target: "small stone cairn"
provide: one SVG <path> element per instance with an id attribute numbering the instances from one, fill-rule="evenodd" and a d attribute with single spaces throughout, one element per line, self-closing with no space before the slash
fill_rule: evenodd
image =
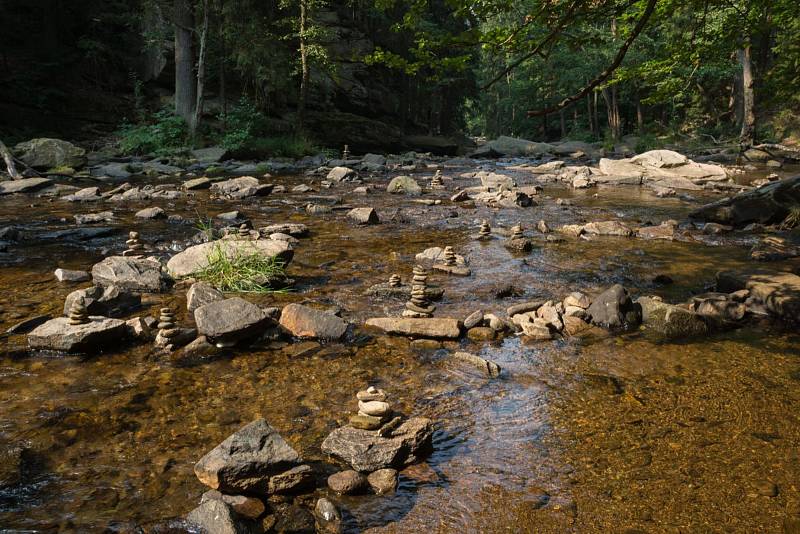
<path id="1" fill-rule="evenodd" d="M 405 317 L 426 318 L 432 317 L 433 313 L 436 308 L 428 299 L 426 292 L 428 272 L 422 266 L 416 265 L 413 269 L 413 273 L 411 293 L 411 298 L 406 304 L 402 315 Z"/>
<path id="2" fill-rule="evenodd" d="M 480 228 L 478 234 L 478 240 L 487 240 L 491 238 L 491 228 L 487 220 L 485 218 L 481 223 Z"/>
<path id="3" fill-rule="evenodd" d="M 456 266 L 456 254 L 451 246 L 446 246 L 443 251 L 444 259 L 444 265 L 449 266 Z"/>
<path id="4" fill-rule="evenodd" d="M 511 233 L 505 245 L 508 248 L 512 250 L 524 252 L 529 252 L 532 248 L 532 242 L 524 236 L 522 224 L 518 223 L 511 228 Z"/>
<path id="5" fill-rule="evenodd" d="M 132 231 L 129 234 L 129 238 L 126 242 L 127 249 L 122 254 L 124 257 L 139 258 L 144 255 L 144 243 L 140 240 L 140 236 L 138 232 Z"/>
<path id="6" fill-rule="evenodd" d="M 345 161 L 349 160 L 350 156 L 349 145 L 345 144 L 342 153 L 342 160 Z"/>
<path id="7" fill-rule="evenodd" d="M 175 314 L 168 306 L 160 309 L 159 321 L 157 325 L 158 330 L 158 336 L 168 341 L 176 337 L 180 333 L 175 321 Z"/>
<path id="8" fill-rule="evenodd" d="M 444 184 L 442 178 L 442 171 L 437 169 L 434 175 L 431 180 L 430 187 L 432 189 L 444 189 Z"/>
<path id="9" fill-rule="evenodd" d="M 82 297 L 75 300 L 71 305 L 68 316 L 70 326 L 76 326 L 91 323 L 88 313 L 84 297 L 83 299 Z"/>
<path id="10" fill-rule="evenodd" d="M 390 418 L 392 413 L 390 405 L 387 401 L 387 395 L 383 390 L 370 386 L 366 390 L 360 391 L 356 395 L 358 402 L 358 413 L 350 418 L 350 425 L 356 428 L 366 430 L 377 430 L 387 422 Z"/>
<path id="11" fill-rule="evenodd" d="M 238 228 L 237 235 L 238 239 L 243 240 L 247 240 L 251 239 L 251 233 L 250 229 L 246 223 L 242 223 Z"/>
<path id="12" fill-rule="evenodd" d="M 436 270 L 459 276 L 469 276 L 471 273 L 470 269 L 463 265 L 458 265 L 457 257 L 452 247 L 450 246 L 446 246 L 443 251 L 442 255 L 443 257 L 440 262 L 434 263 L 433 268 Z"/>
<path id="13" fill-rule="evenodd" d="M 388 284 L 389 287 L 394 288 L 401 287 L 402 285 L 401 277 L 400 276 L 396 274 L 392 274 L 389 279 Z"/>

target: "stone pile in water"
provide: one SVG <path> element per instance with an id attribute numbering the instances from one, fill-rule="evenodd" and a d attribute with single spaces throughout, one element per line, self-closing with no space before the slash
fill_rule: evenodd
<path id="1" fill-rule="evenodd" d="M 505 244 L 506 248 L 514 251 L 525 252 L 532 250 L 532 242 L 524 236 L 523 229 L 521 222 L 512 227 L 510 236 L 509 237 Z"/>
<path id="2" fill-rule="evenodd" d="M 411 293 L 411 299 L 406 303 L 405 308 L 402 314 L 404 317 L 427 318 L 432 316 L 437 306 L 430 303 L 426 292 L 428 273 L 422 266 L 416 265 L 413 269 L 413 273 Z"/>
<path id="3" fill-rule="evenodd" d="M 140 236 L 138 232 L 132 231 L 129 234 L 129 238 L 126 242 L 127 249 L 122 253 L 123 257 L 138 258 L 144 256 L 144 243 L 140 240 Z"/>
<path id="4" fill-rule="evenodd" d="M 358 413 L 350 418 L 350 424 L 355 428 L 367 430 L 376 430 L 389 420 L 392 412 L 389 404 L 385 392 L 374 387 L 370 386 L 367 390 L 359 391 L 356 396 L 358 401 Z"/>

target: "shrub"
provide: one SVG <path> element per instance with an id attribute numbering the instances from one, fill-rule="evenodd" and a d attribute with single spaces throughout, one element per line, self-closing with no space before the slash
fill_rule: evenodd
<path id="1" fill-rule="evenodd" d="M 123 153 L 140 155 L 147 154 L 153 154 L 160 156 L 171 154 L 184 149 L 188 143 L 188 127 L 183 119 L 175 115 L 168 109 L 163 109 L 153 115 L 149 121 L 136 124 L 124 123 L 118 132 L 120 138 L 120 147 Z"/>

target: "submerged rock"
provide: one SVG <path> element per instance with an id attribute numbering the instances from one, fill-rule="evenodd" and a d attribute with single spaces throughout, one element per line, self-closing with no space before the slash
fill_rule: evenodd
<path id="1" fill-rule="evenodd" d="M 105 347 L 118 346 L 120 341 L 127 334 L 127 324 L 122 320 L 93 316 L 87 324 L 70 325 L 70 319 L 66 317 L 59 317 L 48 321 L 35 329 L 28 334 L 28 342 L 31 349 L 62 351 L 70 353 L 77 352 L 91 352 Z"/>
<path id="2" fill-rule="evenodd" d="M 289 304 L 283 308 L 279 323 L 296 337 L 305 338 L 338 340 L 344 335 L 347 329 L 347 322 L 337 316 L 330 313 L 299 304 Z"/>
<path id="3" fill-rule="evenodd" d="M 501 367 L 494 362 L 464 351 L 459 351 L 454 353 L 453 357 L 457 360 L 459 360 L 471 365 L 483 372 L 488 376 L 494 378 L 499 376 L 501 371 Z"/>
<path id="4" fill-rule="evenodd" d="M 593 323 L 608 328 L 634 327 L 641 323 L 642 312 L 641 307 L 632 301 L 627 291 L 623 286 L 616 284 L 596 297 L 587 311 Z"/>
<path id="5" fill-rule="evenodd" d="M 227 503 L 216 499 L 207 499 L 187 515 L 187 521 L 202 534 L 260 534 L 264 531 L 259 523 L 235 513 Z"/>
<path id="6" fill-rule="evenodd" d="M 341 531 L 341 525 L 342 519 L 340 513 L 334 504 L 325 497 L 318 499 L 314 509 L 314 514 L 317 531 L 323 534 L 339 534 Z"/>
<path id="7" fill-rule="evenodd" d="M 260 499 L 253 497 L 249 497 L 241 495 L 227 495 L 215 490 L 207 490 L 201 497 L 201 504 L 211 500 L 216 500 L 221 501 L 226 504 L 236 513 L 242 516 L 254 519 L 258 518 L 264 513 L 266 509 L 263 503 Z"/>
<path id="8" fill-rule="evenodd" d="M 386 318 L 373 318 L 366 321 L 366 325 L 378 328 L 389 334 L 394 334 L 405 335 L 413 337 L 434 338 L 444 338 L 457 339 L 461 334 L 460 322 L 456 319 L 450 318 L 398 318 L 388 317 Z"/>
<path id="9" fill-rule="evenodd" d="M 391 467 L 398 468 L 421 460 L 430 450 L 433 431 L 433 424 L 428 418 L 415 417 L 404 422 L 386 437 L 382 437 L 378 431 L 362 430 L 347 426 L 336 429 L 327 436 L 322 444 L 322 451 L 339 458 L 351 465 L 356 471 L 369 472 Z"/>
<path id="10" fill-rule="evenodd" d="M 741 290 L 749 290 L 749 302 L 760 304 L 771 314 L 792 322 L 800 322 L 800 276 L 791 273 L 761 269 L 741 272 L 725 271 L 717 273 L 717 290 L 726 293 L 731 293 Z"/>
<path id="11" fill-rule="evenodd" d="M 648 328 L 656 331 L 667 338 L 683 338 L 700 336 L 708 333 L 709 328 L 703 317 L 694 312 L 682 307 L 664 303 L 660 299 L 649 297 L 640 297 L 637 301 L 642 310 L 642 322 Z"/>
<path id="12" fill-rule="evenodd" d="M 261 334 L 265 326 L 272 323 L 272 319 L 258 306 L 238 297 L 208 303 L 194 310 L 194 317 L 199 333 L 206 336 L 210 341 L 224 343 L 238 341 Z"/>
<path id="13" fill-rule="evenodd" d="M 299 463 L 301 456 L 263 419 L 257 419 L 237 431 L 208 453 L 195 465 L 194 472 L 200 481 L 211 488 L 228 493 L 246 493 L 267 494 L 270 477 L 291 469 Z"/>

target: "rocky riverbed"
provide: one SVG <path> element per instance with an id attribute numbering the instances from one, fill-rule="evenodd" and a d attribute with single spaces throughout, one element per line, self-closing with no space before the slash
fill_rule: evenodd
<path id="1" fill-rule="evenodd" d="M 225 516 L 242 528 L 288 532 L 340 529 L 346 532 L 490 531 L 549 532 L 775 530 L 800 524 L 798 429 L 793 407 L 800 398 L 798 234 L 785 227 L 795 168 L 720 166 L 661 151 L 624 160 L 605 160 L 572 147 L 559 158 L 540 154 L 489 160 L 406 155 L 292 162 L 269 167 L 241 162 L 98 164 L 87 177 L 50 176 L 0 184 L 2 309 L 5 351 L 0 369 L 0 446 L 0 524 L 12 531 L 163 532 Z M 241 249 L 283 259 L 288 271 L 278 293 L 222 293 L 190 280 L 209 260 L 209 251 L 224 254 Z M 221 486 L 215 456 L 229 459 L 264 442 L 279 442 L 282 460 L 249 467 Z M 359 454 L 361 443 L 398 444 L 387 462 Z"/>

